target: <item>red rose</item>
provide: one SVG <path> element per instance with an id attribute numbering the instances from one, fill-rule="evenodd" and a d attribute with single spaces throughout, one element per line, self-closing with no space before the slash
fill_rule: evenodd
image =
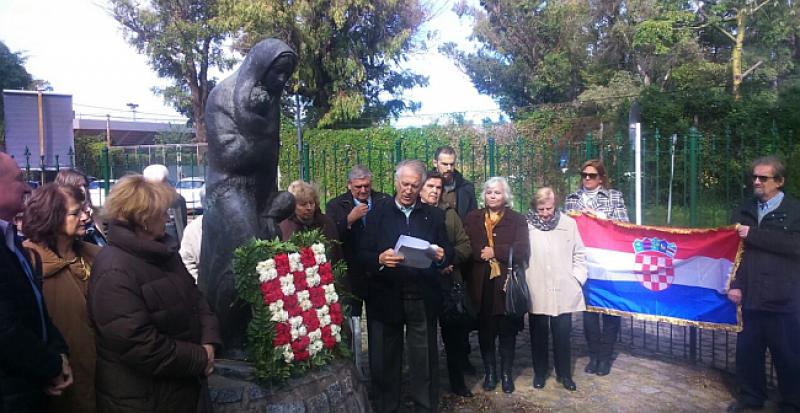
<path id="1" fill-rule="evenodd" d="M 285 254 L 280 254 L 275 256 L 274 258 L 276 266 L 277 274 L 278 272 L 279 277 L 284 275 L 289 272 L 289 260 L 288 255 L 284 253 Z"/>
<path id="2" fill-rule="evenodd" d="M 287 323 L 281 322 L 276 324 L 276 332 L 275 337 L 273 340 L 273 346 L 276 347 L 284 345 L 289 344 L 291 340 L 291 336 L 290 327 Z"/>
<path id="3" fill-rule="evenodd" d="M 268 305 L 280 299 L 283 299 L 283 295 L 282 291 L 280 287 L 280 282 L 276 279 L 261 284 L 261 290 L 264 297 L 264 302 Z"/>
<path id="4" fill-rule="evenodd" d="M 299 351 L 307 350 L 308 346 L 309 346 L 310 342 L 309 338 L 306 336 L 302 336 L 297 339 L 291 342 L 291 346 L 292 350 L 296 352 Z"/>
<path id="5" fill-rule="evenodd" d="M 325 293 L 323 288 L 319 287 L 314 287 L 309 289 L 309 293 L 310 297 L 309 298 L 314 308 L 319 308 L 326 304 Z"/>
<path id="6" fill-rule="evenodd" d="M 309 247 L 301 249 L 300 254 L 301 262 L 305 268 L 313 267 L 316 263 L 316 262 L 313 250 Z"/>
<path id="7" fill-rule="evenodd" d="M 295 289 L 299 292 L 300 291 L 307 290 L 308 286 L 305 273 L 300 271 L 297 271 L 293 273 Z"/>
<path id="8" fill-rule="evenodd" d="M 333 275 L 331 269 L 330 262 L 326 262 L 319 266 L 318 270 L 320 277 L 321 284 L 325 285 L 326 284 L 330 284 L 334 282 Z"/>
<path id="9" fill-rule="evenodd" d="M 329 336 L 322 335 L 323 346 L 328 349 L 332 349 L 336 344 L 336 340 L 333 336 L 327 335 Z"/>
<path id="10" fill-rule="evenodd" d="M 306 311 L 302 313 L 303 321 L 306 327 L 308 332 L 311 332 L 319 328 L 320 322 L 315 309 L 311 309 Z"/>
<path id="11" fill-rule="evenodd" d="M 330 306 L 330 315 L 332 323 L 339 325 L 341 325 L 343 321 L 343 316 L 340 304 L 339 303 L 335 303 Z"/>
<path id="12" fill-rule="evenodd" d="M 284 303 L 283 307 L 285 311 L 286 310 L 290 317 L 294 317 L 300 314 L 302 311 L 298 304 L 298 301 L 296 295 L 292 295 L 290 296 L 284 296 Z"/>
<path id="13" fill-rule="evenodd" d="M 309 359 L 310 355 L 308 351 L 306 350 L 302 350 L 304 351 L 294 351 L 294 361 L 304 361 Z"/>

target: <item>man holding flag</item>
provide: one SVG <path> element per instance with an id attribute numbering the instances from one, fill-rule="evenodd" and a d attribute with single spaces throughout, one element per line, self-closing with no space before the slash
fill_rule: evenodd
<path id="1" fill-rule="evenodd" d="M 737 400 L 728 407 L 729 412 L 740 412 L 747 409 L 760 410 L 767 399 L 765 353 L 768 348 L 777 373 L 779 390 L 782 398 L 779 407 L 781 412 L 800 412 L 800 202 L 783 192 L 785 163 L 772 155 L 756 159 L 751 166 L 754 197 L 747 199 L 733 215 L 739 235 L 744 241 L 745 249 L 735 278 L 728 293 L 729 300 L 742 305 L 743 329 L 737 338 L 736 375 L 740 389 Z"/>

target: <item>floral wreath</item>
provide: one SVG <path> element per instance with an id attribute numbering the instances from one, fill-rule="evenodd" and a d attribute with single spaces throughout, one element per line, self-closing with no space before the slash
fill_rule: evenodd
<path id="1" fill-rule="evenodd" d="M 349 356 L 350 351 L 343 337 L 342 325 L 345 320 L 336 285 L 341 283 L 345 270 L 344 263 L 331 264 L 326 255 L 326 238 L 317 230 L 296 233 L 286 242 L 275 240 L 253 240 L 235 250 L 233 265 L 236 276 L 235 282 L 239 297 L 252 307 L 252 318 L 247 329 L 248 347 L 259 381 L 280 383 L 293 376 L 298 376 L 315 367 L 325 366 L 335 358 Z"/>

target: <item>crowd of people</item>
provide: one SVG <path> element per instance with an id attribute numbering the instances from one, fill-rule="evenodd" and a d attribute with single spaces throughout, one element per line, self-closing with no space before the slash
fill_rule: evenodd
<path id="1" fill-rule="evenodd" d="M 562 198 L 550 187 L 538 187 L 525 214 L 516 213 L 510 185 L 504 177 L 487 178 L 479 190 L 456 169 L 456 153 L 450 146 L 436 149 L 431 170 L 421 160 L 402 160 L 395 168 L 393 196 L 373 190 L 371 170 L 359 165 L 348 172 L 345 192 L 329 201 L 322 212 L 318 187 L 298 180 L 286 188 L 295 198 L 295 211 L 279 225 L 284 241 L 294 232 L 318 229 L 333 242 L 329 258 L 347 262 L 345 306 L 351 318 L 366 314 L 373 403 L 380 413 L 400 410 L 403 363 L 406 359 L 410 376 L 406 391 L 418 411 L 438 411 L 438 333 L 444 343 L 450 391 L 461 397 L 474 397 L 464 376 L 478 373 L 469 360 L 471 331 L 477 330 L 485 391 L 515 392 L 513 372 L 517 335 L 524 327 L 524 317 L 506 310 L 506 290 L 510 273 L 520 270 L 530 293 L 527 314 L 534 374 L 530 386 L 542 390 L 550 377 L 550 339 L 556 383 L 574 392 L 571 332 L 574 313 L 582 312 L 589 359 L 583 371 L 601 376 L 611 374 L 620 321 L 617 316 L 586 311 L 585 290 L 588 274 L 585 248 L 571 211 L 622 222 L 628 220 L 622 193 L 611 188 L 602 160 L 588 160 L 580 169 L 580 188 Z M 99 214 L 90 203 L 86 178 L 76 171 L 60 171 L 55 180 L 31 192 L 13 158 L 0 152 L 0 224 L 6 247 L 0 247 L 0 412 L 187 412 L 212 411 L 206 382 L 222 344 L 217 319 L 196 284 L 202 234 L 201 216 L 187 223 L 185 204 L 168 183 L 169 172 L 163 165 L 150 165 L 143 175 L 126 175 L 115 184 Z M 737 378 L 740 390 L 729 411 L 761 408 L 766 400 L 765 353 L 769 348 L 778 375 L 781 411 L 800 412 L 800 202 L 783 192 L 785 164 L 775 156 L 756 159 L 752 167 L 754 193 L 733 216 L 746 248 L 728 299 L 742 306 L 744 328 L 737 341 Z M 431 243 L 430 267 L 404 265 L 404 256 L 393 248 L 401 235 L 419 238 Z"/>

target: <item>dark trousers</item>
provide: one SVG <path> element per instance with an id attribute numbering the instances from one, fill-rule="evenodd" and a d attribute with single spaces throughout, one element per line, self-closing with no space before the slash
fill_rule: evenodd
<path id="1" fill-rule="evenodd" d="M 555 316 L 529 314 L 529 326 L 534 374 L 542 377 L 546 376 L 549 370 L 549 332 L 552 331 L 555 370 L 557 377 L 571 378 L 571 342 L 570 337 L 572 325 L 572 313 L 568 313 Z"/>
<path id="2" fill-rule="evenodd" d="M 455 390 L 465 387 L 463 365 L 467 356 L 468 342 L 468 336 L 469 332 L 467 327 L 458 325 L 444 323 L 440 323 L 442 340 L 445 348 L 448 374 L 451 388 Z M 465 347 L 464 343 L 467 343 Z"/>
<path id="3" fill-rule="evenodd" d="M 408 362 L 410 374 L 409 389 L 411 398 L 416 405 L 416 411 L 433 412 L 438 411 L 438 358 L 436 318 L 427 313 L 422 299 L 404 299 L 402 307 L 397 309 L 401 314 L 401 321 L 394 323 L 389 323 L 378 320 L 367 312 L 369 355 L 371 375 L 376 411 L 381 412 L 396 412 L 400 406 L 404 339 L 404 326 L 408 353 Z"/>
<path id="4" fill-rule="evenodd" d="M 600 324 L 601 314 L 587 311 L 583 313 L 583 319 L 584 331 L 587 342 L 590 358 L 601 360 L 610 361 L 613 355 L 614 345 L 619 333 L 621 322 L 621 317 L 606 314 L 602 314 L 602 331 Z"/>
<path id="5" fill-rule="evenodd" d="M 743 310 L 743 330 L 737 335 L 736 368 L 736 375 L 740 390 L 740 400 L 751 405 L 762 405 L 767 398 L 766 380 L 765 351 L 769 349 L 778 378 L 778 388 L 782 399 L 779 404 L 781 412 L 800 412 L 800 314 L 783 313 Z"/>

